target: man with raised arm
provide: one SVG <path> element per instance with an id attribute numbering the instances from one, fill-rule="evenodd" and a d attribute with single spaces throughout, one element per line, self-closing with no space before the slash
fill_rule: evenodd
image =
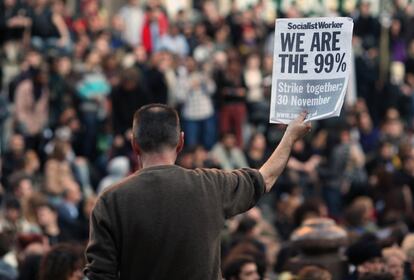
<path id="1" fill-rule="evenodd" d="M 177 112 L 168 106 L 159 104 L 151 104 L 141 108 L 134 114 L 132 147 L 141 165 L 138 171 L 106 191 L 100 196 L 92 213 L 90 239 L 86 252 L 87 262 L 85 274 L 90 280 L 113 279 L 132 280 L 143 279 L 148 280 L 179 279 L 204 280 L 221 279 L 220 266 L 220 234 L 226 219 L 252 208 L 261 196 L 270 190 L 286 165 L 293 143 L 310 131 L 310 123 L 304 123 L 306 114 L 302 114 L 289 125 L 279 145 L 265 164 L 258 170 L 246 168 L 232 171 L 224 171 L 213 169 L 202 169 L 188 170 L 174 164 L 177 156 L 183 147 L 183 134 L 180 129 Z"/>

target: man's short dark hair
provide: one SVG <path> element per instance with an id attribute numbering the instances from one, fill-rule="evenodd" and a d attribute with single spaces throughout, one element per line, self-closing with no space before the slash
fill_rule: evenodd
<path id="1" fill-rule="evenodd" d="M 179 118 L 176 110 L 166 105 L 160 104 L 152 104 L 141 107 L 134 115 L 133 132 L 136 143 L 144 153 L 155 153 L 160 152 L 165 148 L 174 148 L 178 145 L 180 136 L 180 130 Z"/>
<path id="2" fill-rule="evenodd" d="M 247 255 L 240 255 L 234 259 L 229 261 L 224 265 L 223 274 L 224 278 L 227 279 L 232 279 L 230 278 L 238 279 L 243 267 L 247 264 L 253 263 L 257 265 L 254 259 L 251 257 Z"/>

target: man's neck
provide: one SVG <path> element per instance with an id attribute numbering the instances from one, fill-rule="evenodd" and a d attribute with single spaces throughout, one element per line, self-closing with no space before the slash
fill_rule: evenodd
<path id="1" fill-rule="evenodd" d="M 164 151 L 160 153 L 152 153 L 146 154 L 141 156 L 142 166 L 142 168 L 146 168 L 155 166 L 166 165 L 174 165 L 176 160 L 177 155 L 175 151 L 173 150 L 167 150 L 169 151 Z"/>

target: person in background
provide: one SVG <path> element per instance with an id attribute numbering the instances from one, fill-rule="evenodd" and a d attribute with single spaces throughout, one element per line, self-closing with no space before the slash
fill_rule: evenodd
<path id="1" fill-rule="evenodd" d="M 256 126 L 268 120 L 268 107 L 267 103 L 265 99 L 263 87 L 263 75 L 261 69 L 261 63 L 260 56 L 256 53 L 255 53 L 248 56 L 246 60 L 246 67 L 243 74 L 247 89 L 246 96 L 248 111 L 249 122 Z"/>
<path id="2" fill-rule="evenodd" d="M 18 168 L 24 160 L 24 156 L 26 149 L 25 139 L 21 134 L 15 133 L 10 138 L 8 146 L 8 150 L 2 154 L 3 158 L 2 164 L 1 169 L 2 167 L 2 176 L 1 180 L 6 189 L 9 189 L 9 176 L 14 172 L 18 170 Z"/>
<path id="3" fill-rule="evenodd" d="M 5 261 L 4 257 L 12 250 L 13 239 L 13 235 L 6 231 L 2 231 L 0 234 L 0 279 L 5 280 L 16 280 L 18 276 L 18 272 L 15 268 Z"/>
<path id="4" fill-rule="evenodd" d="M 228 262 L 225 266 L 223 270 L 223 275 L 226 280 L 259 280 L 260 278 L 257 269 L 257 265 L 253 259 L 247 256 L 241 256 L 237 258 Z"/>
<path id="5" fill-rule="evenodd" d="M 46 52 L 53 48 L 57 48 L 68 52 L 71 44 L 69 31 L 67 26 L 61 13 L 55 8 L 56 4 L 49 3 L 49 0 L 35 0 L 33 7 L 30 11 L 31 27 L 32 45 L 43 52 Z"/>
<path id="6" fill-rule="evenodd" d="M 56 141 L 54 145 L 53 151 L 49 158 L 46 162 L 44 171 L 45 175 L 45 190 L 49 195 L 58 197 L 63 194 L 67 186 L 73 184 L 77 185 L 74 175 L 72 171 L 71 166 L 68 160 L 68 156 L 69 148 L 68 143 L 61 141 Z"/>
<path id="7" fill-rule="evenodd" d="M 394 280 L 404 280 L 405 278 L 405 263 L 407 259 L 407 257 L 404 252 L 403 250 L 396 246 L 395 247 L 391 247 L 383 249 L 382 254 L 389 272 L 394 276 Z"/>
<path id="8" fill-rule="evenodd" d="M 230 58 L 227 67 L 224 72 L 219 75 L 216 81 L 218 93 L 220 97 L 220 110 L 219 114 L 220 130 L 222 134 L 231 132 L 235 134 L 237 146 L 242 148 L 243 144 L 243 126 L 246 120 L 246 87 L 242 72 L 242 67 L 238 58 Z"/>
<path id="9" fill-rule="evenodd" d="M 50 245 L 52 246 L 57 244 L 68 240 L 67 232 L 61 230 L 58 224 L 58 215 L 57 210 L 52 204 L 48 203 L 44 203 L 37 206 L 36 210 L 37 222 L 41 228 L 42 232 L 48 239 Z"/>
<path id="10" fill-rule="evenodd" d="M 245 156 L 249 167 L 254 168 L 260 168 L 260 166 L 264 163 L 267 156 L 267 149 L 266 140 L 265 136 L 261 133 L 257 132 L 259 133 L 254 133 L 250 138 L 250 140 L 245 151 Z"/>
<path id="11" fill-rule="evenodd" d="M 81 119 L 85 126 L 83 145 L 83 155 L 93 159 L 96 155 L 96 146 L 95 144 L 99 125 L 101 120 L 102 120 L 106 117 L 108 109 L 108 102 L 107 97 L 111 90 L 110 84 L 103 74 L 101 66 L 101 60 L 102 58 L 97 50 L 94 49 L 87 55 L 82 78 L 77 84 L 76 88 L 80 103 L 79 107 L 81 114 Z"/>
<path id="12" fill-rule="evenodd" d="M 207 73 L 203 73 L 199 68 L 199 66 L 193 58 L 189 57 L 186 61 L 185 65 L 179 69 L 178 76 L 177 88 L 175 91 L 176 96 L 181 108 L 181 113 L 186 144 L 189 147 L 193 147 L 201 143 L 206 149 L 210 150 L 215 141 L 216 124 L 215 122 L 213 101 L 212 100 L 212 96 L 215 91 L 215 85 L 213 80 L 209 78 Z"/>
<path id="13" fill-rule="evenodd" d="M 120 85 L 112 89 L 111 95 L 112 109 L 112 116 L 113 128 L 115 136 L 122 135 L 128 130 L 129 130 L 133 115 L 137 108 L 150 103 L 150 94 L 144 84 L 145 80 L 135 68 L 128 68 L 123 71 L 120 78 Z"/>
<path id="14" fill-rule="evenodd" d="M 83 279 L 82 269 L 84 262 L 83 253 L 82 255 L 83 248 L 72 244 L 60 244 L 51 248 L 51 250 L 42 258 L 40 266 L 39 276 L 39 280 L 79 280 Z"/>
<path id="15" fill-rule="evenodd" d="M 63 195 L 63 199 L 61 203 L 57 206 L 58 216 L 58 223 L 62 231 L 67 233 L 71 240 L 85 240 L 86 226 L 82 218 L 82 214 L 80 208 L 80 203 L 82 199 L 82 195 L 79 188 L 78 184 L 67 184 L 64 191 Z"/>
<path id="16" fill-rule="evenodd" d="M 140 3 L 140 0 L 128 0 L 128 2 L 120 8 L 117 16 L 121 19 L 122 23 L 122 37 L 129 46 L 133 48 L 139 46 L 141 43 L 143 26 L 144 26 L 145 15 Z"/>
<path id="17" fill-rule="evenodd" d="M 14 118 L 17 123 L 18 130 L 24 135 L 26 141 L 27 147 L 36 150 L 40 149 L 39 148 L 41 134 L 45 128 L 48 121 L 49 99 L 48 77 L 47 70 L 42 66 L 39 68 L 31 68 L 30 72 L 30 76 L 20 82 L 16 88 L 14 99 L 15 103 Z"/>
<path id="18" fill-rule="evenodd" d="M 235 135 L 231 133 L 225 133 L 222 137 L 220 142 L 219 142 L 213 147 L 211 151 L 211 155 L 217 162 L 223 170 L 231 170 L 235 168 L 242 168 L 248 166 L 245 156 L 242 150 L 237 146 L 236 141 L 237 141 Z"/>
<path id="19" fill-rule="evenodd" d="M 129 160 L 127 157 L 121 156 L 117 156 L 110 160 L 108 164 L 108 175 L 103 178 L 99 184 L 97 191 L 98 194 L 102 193 L 104 190 L 113 185 L 119 182 L 130 173 L 130 165 Z"/>
<path id="20" fill-rule="evenodd" d="M 175 24 L 170 24 L 169 28 L 169 32 L 161 37 L 158 44 L 156 51 L 162 50 L 166 50 L 171 53 L 181 58 L 185 58 L 189 53 L 189 47 L 184 35 L 180 33 L 179 27 Z"/>
<path id="21" fill-rule="evenodd" d="M 152 53 L 154 51 L 159 50 L 159 46 L 161 38 L 167 33 L 169 25 L 168 19 L 164 13 L 159 6 L 155 4 L 156 5 L 151 5 L 147 7 L 144 24 L 142 32 L 142 43 L 148 53 Z"/>

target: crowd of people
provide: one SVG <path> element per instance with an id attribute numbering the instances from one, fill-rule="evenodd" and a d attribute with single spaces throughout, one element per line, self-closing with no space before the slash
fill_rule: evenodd
<path id="1" fill-rule="evenodd" d="M 268 124 L 273 61 L 274 23 L 276 16 L 290 18 L 307 16 L 294 1 L 281 10 L 262 0 L 242 9 L 233 0 L 227 14 L 220 13 L 214 1 L 196 1 L 195 9 L 184 9 L 169 15 L 159 0 L 129 0 L 112 16 L 99 0 L 78 0 L 75 10 L 67 7 L 74 1 L 56 0 L 0 0 L 0 184 L 1 188 L 0 247 L 0 279 L 82 279 L 83 250 L 88 238 L 88 219 L 97 197 L 102 191 L 136 170 L 137 162 L 130 145 L 132 118 L 137 108 L 150 103 L 169 104 L 179 111 L 186 145 L 176 163 L 186 168 L 218 168 L 226 170 L 245 167 L 260 168 L 283 134 L 280 127 Z M 372 12 L 370 1 L 362 0 L 349 12 L 321 9 L 314 15 L 325 16 L 345 15 L 354 18 L 353 52 L 354 56 L 353 82 L 349 87 L 356 97 L 346 103 L 340 117 L 316 122 L 310 135 L 295 144 L 286 170 L 274 189 L 262 199 L 259 206 L 227 222 L 223 230 L 222 257 L 223 276 L 226 280 L 243 279 L 336 279 L 328 266 L 305 266 L 295 271 L 289 269 L 289 261 L 299 254 L 290 241 L 291 234 L 306 220 L 317 217 L 330 217 L 348 233 L 348 241 L 341 252 L 347 257 L 347 279 L 414 279 L 414 208 L 414 28 L 414 5 L 413 1 L 395 0 L 381 16 Z"/>

